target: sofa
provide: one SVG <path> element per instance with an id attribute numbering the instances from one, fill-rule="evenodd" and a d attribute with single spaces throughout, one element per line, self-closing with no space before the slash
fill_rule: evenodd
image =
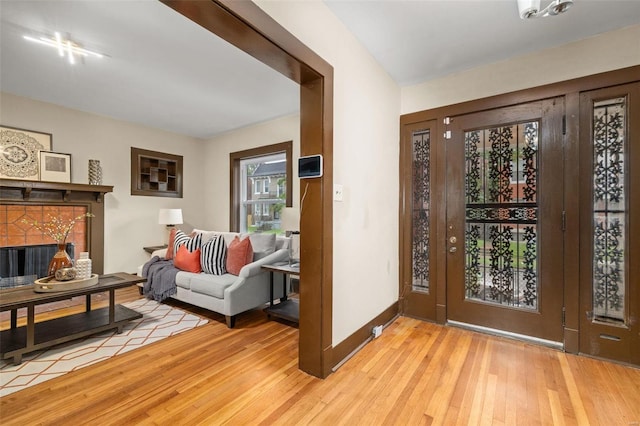
<path id="1" fill-rule="evenodd" d="M 198 273 L 179 271 L 176 275 L 175 282 L 178 291 L 171 298 L 213 311 L 225 316 L 228 328 L 234 328 L 237 314 L 265 305 L 270 301 L 270 273 L 262 269 L 262 265 L 288 261 L 289 255 L 288 245 L 289 241 L 286 237 L 258 233 L 244 234 L 229 232 L 206 231 L 195 229 L 191 235 L 201 234 L 202 245 L 217 235 L 223 236 L 227 249 L 236 236 L 242 239 L 250 238 L 254 250 L 252 262 L 244 265 L 236 276 L 228 272 L 220 275 L 215 275 L 202 272 Z M 280 298 L 284 297 L 282 286 L 274 286 L 274 298 Z M 165 257 L 167 249 L 154 251 L 151 256 Z M 139 266 L 138 274 L 142 276 L 143 266 Z"/>

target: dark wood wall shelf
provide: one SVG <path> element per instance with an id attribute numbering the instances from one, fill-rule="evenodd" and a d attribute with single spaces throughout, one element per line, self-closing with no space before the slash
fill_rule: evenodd
<path id="1" fill-rule="evenodd" d="M 39 199 L 45 199 L 49 200 L 53 197 L 61 199 L 60 201 L 67 202 L 76 197 L 74 193 L 91 193 L 96 202 L 101 203 L 105 194 L 113 191 L 113 186 L 95 185 L 38 181 L 11 179 L 0 179 L 0 197 L 2 200 L 9 199 L 13 200 L 19 197 L 24 201 L 36 201 Z"/>
<path id="2" fill-rule="evenodd" d="M 168 197 L 182 198 L 182 180 L 183 160 L 182 156 L 141 149 L 133 147 L 131 149 L 131 195 L 159 196 Z"/>

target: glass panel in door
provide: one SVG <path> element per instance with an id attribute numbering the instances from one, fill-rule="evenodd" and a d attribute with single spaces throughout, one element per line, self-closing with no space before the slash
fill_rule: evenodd
<path id="1" fill-rule="evenodd" d="M 537 310 L 538 279 L 537 220 L 538 213 L 537 190 L 537 177 L 539 121 L 532 121 L 464 132 L 465 151 L 465 299 Z"/>

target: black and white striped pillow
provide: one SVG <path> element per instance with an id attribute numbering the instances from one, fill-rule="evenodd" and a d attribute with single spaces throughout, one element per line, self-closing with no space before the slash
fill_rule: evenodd
<path id="1" fill-rule="evenodd" d="M 225 241 L 222 235 L 217 235 L 205 243 L 201 247 L 201 268 L 204 273 L 216 275 L 221 275 L 226 273 L 226 246 Z"/>
<path id="2" fill-rule="evenodd" d="M 200 248 L 201 244 L 202 234 L 197 234 L 192 238 L 187 235 L 181 230 L 177 230 L 175 235 L 174 244 L 174 249 L 173 254 L 177 253 L 180 246 L 184 245 L 190 253 Z"/>

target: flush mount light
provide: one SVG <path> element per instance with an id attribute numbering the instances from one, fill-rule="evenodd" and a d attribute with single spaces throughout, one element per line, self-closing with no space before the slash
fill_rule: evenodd
<path id="1" fill-rule="evenodd" d="M 76 60 L 76 57 L 86 57 L 90 56 L 100 58 L 102 58 L 104 55 L 84 48 L 69 39 L 62 38 L 59 32 L 55 32 L 55 37 L 43 37 L 35 38 L 27 35 L 23 36 L 26 40 L 37 43 L 54 48 L 58 51 L 60 57 L 64 57 L 67 56 L 70 64 L 75 64 Z"/>
<path id="2" fill-rule="evenodd" d="M 553 0 L 548 6 L 541 10 L 541 0 L 517 0 L 520 18 L 525 19 L 558 15 L 569 9 L 573 4 L 573 0 Z"/>

